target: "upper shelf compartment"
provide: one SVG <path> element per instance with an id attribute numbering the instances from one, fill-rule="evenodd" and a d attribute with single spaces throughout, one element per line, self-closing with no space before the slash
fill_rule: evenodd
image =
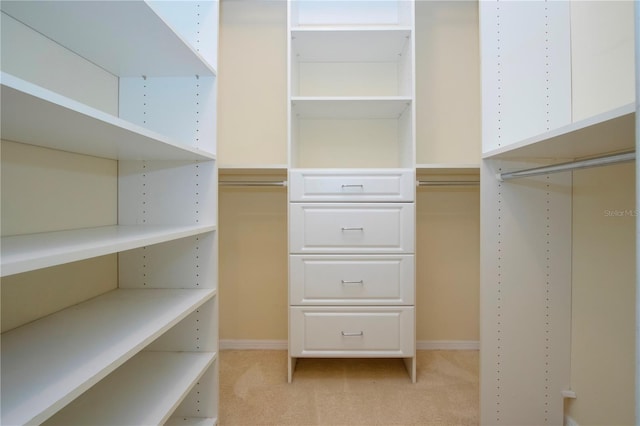
<path id="1" fill-rule="evenodd" d="M 291 2 L 290 24 L 292 28 L 308 26 L 346 26 L 351 25 L 355 26 L 362 25 L 404 26 L 412 25 L 413 19 L 413 13 L 412 2 L 405 0 L 295 0 Z"/>
<path id="2" fill-rule="evenodd" d="M 171 160 L 210 160 L 216 158 L 212 154 L 187 146 L 182 146 L 178 142 L 117 117 L 105 113 L 5 73 L 1 73 L 1 83 L 2 135 L 3 139 L 88 155 L 113 159 L 150 160 L 154 159 Z"/>
<path id="3" fill-rule="evenodd" d="M 410 28 L 364 29 L 300 29 L 291 32 L 291 87 L 293 96 L 408 96 L 413 93 L 412 62 L 412 32 Z"/>
<path id="4" fill-rule="evenodd" d="M 146 75 L 156 77 L 186 75 L 212 76 L 216 74 L 215 63 L 205 58 L 215 58 L 215 51 L 210 47 L 212 38 L 198 30 L 193 35 L 177 32 L 180 22 L 189 16 L 204 28 L 211 27 L 207 22 L 217 18 L 217 2 L 205 2 L 199 3 L 188 1 L 162 6 L 162 2 L 128 1 L 1 1 L 2 11 L 117 76 L 125 77 Z"/>
<path id="5" fill-rule="evenodd" d="M 521 159 L 525 158 L 566 159 L 578 159 L 598 156 L 617 152 L 632 151 L 635 147 L 635 104 L 630 104 L 566 125 L 554 130 L 529 138 L 508 146 L 487 152 L 482 157 L 486 159 Z"/>

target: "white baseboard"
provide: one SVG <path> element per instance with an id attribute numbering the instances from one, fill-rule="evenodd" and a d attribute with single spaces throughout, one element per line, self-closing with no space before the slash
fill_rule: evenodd
<path id="1" fill-rule="evenodd" d="M 288 350 L 288 342 L 285 340 L 249 340 L 221 339 L 219 343 L 220 350 Z"/>
<path id="2" fill-rule="evenodd" d="M 579 426 L 579 425 L 574 419 L 569 416 L 565 416 L 565 418 L 564 425 L 567 426 Z"/>
<path id="3" fill-rule="evenodd" d="M 289 343 L 285 340 L 246 340 L 224 339 L 219 341 L 220 350 L 287 350 Z M 446 341 L 416 341 L 416 350 L 479 350 L 479 341 Z"/>

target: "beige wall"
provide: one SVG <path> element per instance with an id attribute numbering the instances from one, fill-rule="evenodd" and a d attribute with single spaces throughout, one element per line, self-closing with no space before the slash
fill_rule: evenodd
<path id="1" fill-rule="evenodd" d="M 218 119 L 218 158 L 221 166 L 242 165 L 287 164 L 287 78 L 286 27 L 287 11 L 285 1 L 268 1 L 252 0 L 242 1 L 226 0 L 221 2 L 219 64 Z"/>
<path id="2" fill-rule="evenodd" d="M 635 425 L 634 401 L 635 355 L 635 179 L 634 163 L 574 172 L 573 201 L 573 251 L 571 385 L 578 398 L 567 403 L 568 413 L 579 425 Z"/>
<path id="3" fill-rule="evenodd" d="M 635 101 L 634 50 L 634 1 L 602 0 L 600 1 L 571 1 L 571 49 L 572 118 L 575 122 Z"/>
<path id="4" fill-rule="evenodd" d="M 416 1 L 416 8 L 416 156 L 417 164 L 443 163 L 448 164 L 479 164 L 481 148 L 480 117 L 480 75 L 478 2 L 472 1 Z"/>
<path id="5" fill-rule="evenodd" d="M 287 198 L 286 189 L 278 188 L 236 189 L 221 189 L 219 196 L 219 228 L 220 264 L 219 280 L 220 284 L 220 339 L 232 339 L 287 340 L 287 315 L 288 311 L 287 274 L 288 251 L 287 242 Z"/>
<path id="6" fill-rule="evenodd" d="M 418 341 L 440 341 L 444 340 L 479 341 L 479 276 L 480 200 L 478 188 L 427 188 L 417 190 L 416 249 L 416 304 L 417 326 L 416 336 Z"/>
<path id="7" fill-rule="evenodd" d="M 221 8 L 221 31 L 219 91 L 219 159 L 221 165 L 265 165 L 286 164 L 286 96 L 286 1 L 245 1 L 223 0 Z M 236 189 L 221 189 L 219 197 L 220 268 L 220 339 L 287 340 L 287 197 L 284 189 Z M 418 163 L 479 163 L 480 147 L 479 76 L 478 65 L 477 2 L 417 2 L 417 107 Z M 417 196 L 417 340 L 479 340 L 479 195 L 477 189 L 444 189 L 420 189 Z M 464 117 L 465 126 L 459 126 L 460 117 Z"/>

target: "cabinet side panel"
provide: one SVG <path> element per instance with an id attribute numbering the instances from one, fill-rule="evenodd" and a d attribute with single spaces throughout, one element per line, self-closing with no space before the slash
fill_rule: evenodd
<path id="1" fill-rule="evenodd" d="M 481 423 L 487 425 L 551 425 L 563 423 L 563 400 L 560 392 L 567 387 L 570 373 L 571 270 L 571 174 L 567 173 L 503 182 L 496 181 L 495 173 L 533 165 L 517 164 L 489 164 L 486 160 L 482 166 L 481 213 L 481 295 L 480 299 L 481 361 Z"/>
<path id="2" fill-rule="evenodd" d="M 552 1 L 512 2 L 484 1 L 480 4 L 480 17 L 482 94 L 483 152 L 507 146 L 521 140 L 570 123 L 571 119 L 570 9 L 569 2 Z"/>
<path id="3" fill-rule="evenodd" d="M 572 1 L 571 6 L 571 40 L 572 84 L 573 88 L 572 105 L 573 121 L 577 121 L 633 102 L 635 98 L 634 33 L 633 13 L 634 1 Z"/>
<path id="4" fill-rule="evenodd" d="M 3 71 L 113 115 L 118 115 L 118 78 L 99 67 L 88 61 L 5 14 L 1 12 L 1 49 L 1 66 Z"/>

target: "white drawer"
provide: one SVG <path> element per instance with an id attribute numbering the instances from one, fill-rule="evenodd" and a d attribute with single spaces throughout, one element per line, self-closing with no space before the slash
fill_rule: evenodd
<path id="1" fill-rule="evenodd" d="M 289 241 L 290 253 L 315 253 L 319 254 L 342 253 L 359 253 L 363 254 L 384 253 L 414 253 L 415 208 L 413 203 L 361 204 L 338 203 L 324 204 L 311 204 L 290 204 L 289 221 Z"/>
<path id="2" fill-rule="evenodd" d="M 290 305 L 414 305 L 414 255 L 369 255 L 361 256 L 345 255 L 339 256 L 317 255 L 291 255 L 289 261 Z"/>
<path id="3" fill-rule="evenodd" d="M 363 357 L 411 357 L 415 354 L 414 307 L 375 307 L 371 308 L 357 307 L 344 308 L 334 307 L 290 307 L 290 356 L 295 357 L 315 356 L 326 357 L 358 356 Z"/>
<path id="4" fill-rule="evenodd" d="M 294 169 L 289 172 L 289 195 L 292 202 L 340 201 L 367 202 L 409 202 L 414 201 L 415 187 L 415 173 L 414 169 L 368 170 L 359 171 L 349 170 L 318 170 Z"/>

